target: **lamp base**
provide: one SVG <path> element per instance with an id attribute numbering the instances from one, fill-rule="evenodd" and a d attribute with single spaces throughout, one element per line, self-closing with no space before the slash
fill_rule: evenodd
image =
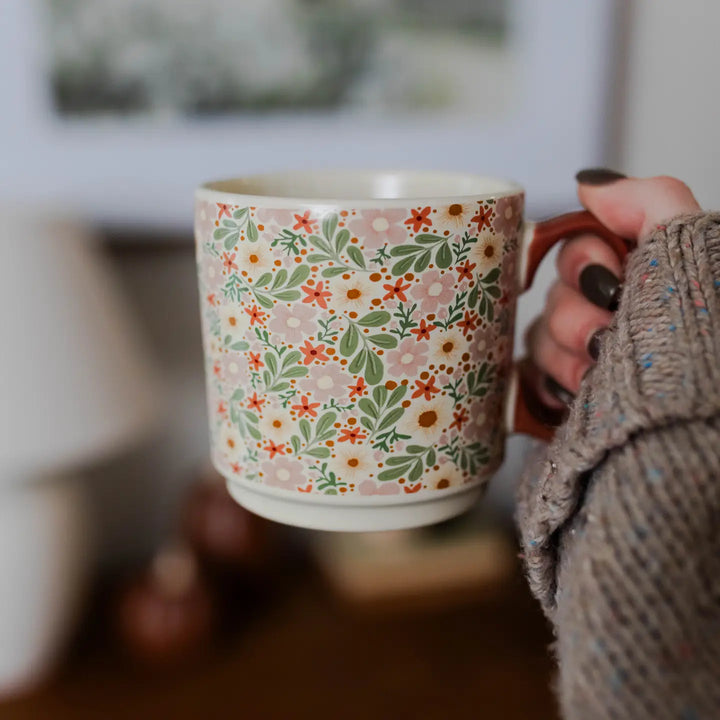
<path id="1" fill-rule="evenodd" d="M 25 479 L 0 485 L 0 634 L 0 698 L 27 692 L 44 680 L 52 670 L 73 625 L 88 576 L 90 544 L 85 500 L 78 480 L 70 477 L 54 477 L 40 480 Z"/>

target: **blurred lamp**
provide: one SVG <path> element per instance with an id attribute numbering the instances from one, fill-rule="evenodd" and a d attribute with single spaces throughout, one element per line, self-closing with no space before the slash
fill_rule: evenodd
<path id="1" fill-rule="evenodd" d="M 0 326 L 3 335 L 0 359 L 0 569 L 0 697 L 31 686 L 50 671 L 77 612 L 92 553 L 87 515 L 77 473 L 82 466 L 120 450 L 148 427 L 157 410 L 157 387 L 130 320 L 96 246 L 80 224 L 40 216 L 36 209 L 0 211 Z"/>

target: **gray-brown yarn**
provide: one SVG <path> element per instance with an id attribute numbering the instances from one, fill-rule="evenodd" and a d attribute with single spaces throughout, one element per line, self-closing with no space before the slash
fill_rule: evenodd
<path id="1" fill-rule="evenodd" d="M 584 381 L 567 419 L 543 457 L 520 482 L 518 517 L 530 586 L 554 626 L 559 667 L 558 696 L 566 719 L 720 720 L 720 213 L 680 217 L 660 228 L 629 258 L 622 300 L 611 328 L 604 338 L 598 363 Z"/>

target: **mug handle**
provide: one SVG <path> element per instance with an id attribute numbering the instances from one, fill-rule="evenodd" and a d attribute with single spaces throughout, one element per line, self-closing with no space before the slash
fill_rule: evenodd
<path id="1" fill-rule="evenodd" d="M 584 234 L 598 235 L 615 251 L 620 259 L 624 260 L 630 248 L 628 241 L 613 233 L 587 210 L 567 213 L 541 222 L 527 222 L 522 233 L 520 247 L 519 285 L 521 293 L 529 289 L 539 265 L 547 253 L 557 242 Z M 559 413 L 554 413 L 545 407 L 530 387 L 531 364 L 525 359 L 514 366 L 508 394 L 508 428 L 509 432 L 529 435 L 547 441 L 553 438 L 555 427 L 560 420 Z"/>

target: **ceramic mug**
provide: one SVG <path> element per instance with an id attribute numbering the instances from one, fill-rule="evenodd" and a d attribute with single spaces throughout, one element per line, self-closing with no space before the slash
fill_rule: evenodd
<path id="1" fill-rule="evenodd" d="M 196 242 L 213 462 L 238 502 L 259 515 L 292 525 L 325 530 L 369 531 L 418 526 L 452 517 L 471 507 L 502 460 L 506 432 L 524 432 L 547 438 L 550 430 L 533 418 L 512 369 L 515 308 L 518 295 L 528 287 L 543 256 L 556 241 L 589 231 L 601 235 L 622 255 L 626 244 L 585 211 L 538 223 L 523 221 L 524 190 L 513 182 L 471 175 L 427 172 L 324 172 L 279 173 L 207 183 L 196 191 Z"/>

